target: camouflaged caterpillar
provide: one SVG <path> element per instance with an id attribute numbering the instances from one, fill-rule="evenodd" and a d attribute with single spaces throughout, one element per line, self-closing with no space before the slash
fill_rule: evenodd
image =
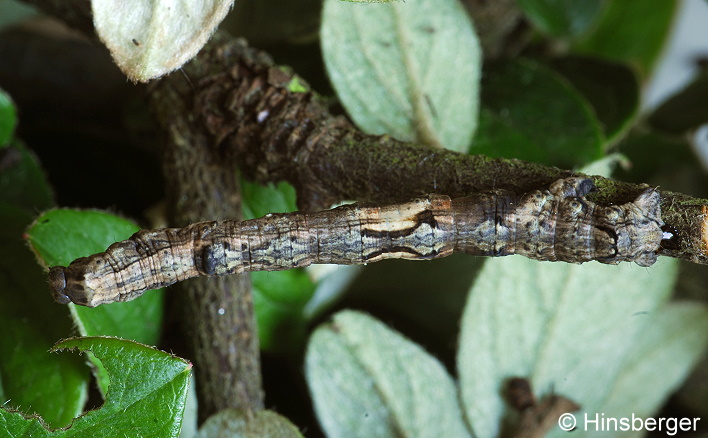
<path id="1" fill-rule="evenodd" d="M 425 260 L 440 258 L 458 252 L 481 256 L 500 256 L 519 254 L 536 260 L 578 263 L 594 260 L 610 265 L 625 261 L 648 267 L 655 262 L 662 237 L 659 193 L 649 187 L 633 201 L 622 205 L 600 206 L 584 198 L 595 188 L 591 180 L 577 176 L 556 181 L 547 189 L 518 194 L 505 190 L 492 190 L 454 199 L 443 195 L 429 195 L 406 203 L 383 206 L 352 204 L 312 214 L 303 213 L 271 214 L 258 219 L 243 221 L 200 222 L 181 229 L 176 228 L 140 231 L 127 240 L 113 244 L 105 252 L 75 260 L 67 267 L 52 267 L 49 273 L 50 288 L 56 301 L 93 307 L 105 303 L 133 300 L 147 290 L 165 286 L 196 276 L 213 276 L 260 270 L 281 270 L 321 263 L 346 264 L 363 264 L 390 258 Z"/>

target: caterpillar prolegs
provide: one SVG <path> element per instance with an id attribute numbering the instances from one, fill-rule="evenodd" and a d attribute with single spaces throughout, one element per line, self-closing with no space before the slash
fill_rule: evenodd
<path id="1" fill-rule="evenodd" d="M 659 193 L 649 187 L 633 201 L 622 205 L 600 206 L 584 198 L 596 188 L 590 179 L 576 177 L 556 180 L 546 189 L 519 194 L 499 189 L 476 193 L 460 198 L 431 194 L 406 203 L 381 206 L 366 204 L 351 204 L 312 214 L 302 213 L 270 214 L 261 218 L 245 221 L 199 222 L 186 227 L 139 231 L 127 240 L 113 244 L 104 252 L 76 260 L 66 267 L 52 267 L 49 273 L 49 282 L 55 300 L 61 303 L 74 303 L 91 307 L 106 303 L 132 300 L 147 290 L 165 286 L 193 277 L 223 275 L 260 270 L 281 270 L 321 263 L 344 264 L 363 264 L 390 258 L 425 260 L 444 257 L 456 252 L 482 256 L 500 256 L 519 254 L 536 260 L 581 263 L 594 260 L 611 265 L 626 261 L 649 267 L 655 262 L 662 237 Z"/>

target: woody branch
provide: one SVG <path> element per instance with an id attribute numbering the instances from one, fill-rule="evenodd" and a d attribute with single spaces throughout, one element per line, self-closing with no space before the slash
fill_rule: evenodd
<path id="1" fill-rule="evenodd" d="M 249 47 L 242 41 L 219 34 L 183 69 L 197 89 L 188 91 L 183 99 L 195 98 L 189 107 L 199 119 L 201 129 L 210 137 L 211 146 L 235 159 L 224 164 L 237 163 L 247 177 L 262 182 L 286 180 L 296 187 L 300 207 L 309 211 L 326 208 L 334 202 L 346 199 L 386 202 L 405 201 L 416 195 L 435 192 L 456 197 L 475 191 L 500 188 L 523 192 L 546 186 L 556 179 L 575 174 L 570 171 L 512 159 L 493 159 L 432 148 L 425 145 L 401 142 L 386 136 L 381 137 L 364 135 L 342 117 L 333 117 L 313 92 L 291 92 L 288 88 L 292 75 L 273 63 L 267 55 Z M 670 247 L 662 247 L 659 254 L 708 265 L 708 200 L 660 189 L 663 221 L 677 237 Z M 596 176 L 592 178 L 600 190 L 589 198 L 599 203 L 622 204 L 635 198 L 646 187 Z M 87 0 L 32 2 L 87 32 L 90 10 Z M 169 118 L 171 102 L 159 91 L 185 80 L 179 73 L 160 80 L 150 91 L 156 108 L 164 107 Z"/>
<path id="2" fill-rule="evenodd" d="M 244 41 L 221 36 L 215 38 L 185 70 L 192 79 L 198 78 L 194 101 L 195 111 L 211 137 L 215 148 L 225 151 L 249 178 L 262 182 L 286 180 L 296 187 L 300 208 L 310 211 L 328 208 L 332 203 L 347 199 L 381 202 L 399 202 L 424 193 L 440 193 L 454 197 L 463 196 L 471 192 L 499 188 L 523 192 L 545 187 L 555 180 L 576 174 L 574 172 L 513 159 L 499 159 L 463 154 L 412 143 L 401 142 L 387 136 L 370 136 L 359 131 L 342 117 L 334 117 L 313 92 L 289 92 L 288 84 L 294 78 L 262 53 L 248 47 Z M 706 248 L 708 240 L 708 200 L 658 189 L 661 196 L 662 218 L 675 239 L 660 249 L 660 254 L 703 264 L 708 263 Z M 588 198 L 603 204 L 623 204 L 636 198 L 647 186 L 592 176 L 599 190 Z M 172 80 L 181 80 L 173 75 Z"/>

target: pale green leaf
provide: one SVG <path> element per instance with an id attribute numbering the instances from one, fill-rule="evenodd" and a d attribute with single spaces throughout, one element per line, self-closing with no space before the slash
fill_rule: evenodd
<path id="1" fill-rule="evenodd" d="M 333 437 L 464 437 L 469 435 L 463 420 L 454 383 L 441 363 L 418 346 L 371 317 L 358 312 L 344 311 L 335 315 L 332 322 L 319 327 L 311 337 L 306 356 L 306 375 L 319 421 L 327 435 Z"/>
<path id="2" fill-rule="evenodd" d="M 200 391 L 199 390 L 196 385 L 196 377 L 191 373 L 189 381 L 189 390 L 186 397 L 185 404 L 179 438 L 196 438 L 198 427 L 198 402 L 196 394 Z"/>
<path id="3" fill-rule="evenodd" d="M 391 3 L 400 0 L 340 0 L 342 1 L 354 3 Z"/>
<path id="4" fill-rule="evenodd" d="M 17 25 L 21 22 L 29 19 L 39 14 L 36 8 L 28 4 L 18 1 L 0 1 L 0 31 Z"/>
<path id="5" fill-rule="evenodd" d="M 233 1 L 216 0 L 184 2 L 144 0 L 128 2 L 119 2 L 92 0 L 92 10 L 96 31 L 100 39 L 108 48 L 114 60 L 119 67 L 131 80 L 144 82 L 175 70 L 196 55 L 231 8 Z"/>
<path id="6" fill-rule="evenodd" d="M 479 70 L 482 60 L 478 42 L 470 20 L 463 7 L 455 0 L 426 0 L 380 4 L 363 4 L 326 0 L 324 4 L 321 32 L 321 41 L 324 60 L 330 79 L 349 115 L 362 130 L 371 134 L 388 134 L 405 141 L 416 141 L 466 152 L 475 130 L 478 111 Z"/>
<path id="7" fill-rule="evenodd" d="M 590 420 L 595 420 L 599 414 L 610 415 L 614 418 L 632 418 L 632 415 L 643 419 L 652 416 L 662 405 L 670 394 L 675 391 L 699 359 L 705 354 L 708 343 L 708 308 L 698 303 L 671 303 L 664 306 L 657 312 L 649 316 L 649 322 L 631 345 L 627 353 L 618 376 L 605 400 L 598 405 L 588 406 L 576 414 L 579 426 L 573 437 L 596 437 L 595 423 L 584 424 L 585 413 Z M 622 431 L 607 435 L 619 437 L 642 436 L 644 431 Z M 567 433 L 558 429 L 548 436 L 559 438 L 567 437 Z"/>
<path id="8" fill-rule="evenodd" d="M 497 437 L 507 408 L 502 396 L 504 386 L 510 377 L 519 376 L 530 378 L 537 397 L 554 393 L 569 398 L 582 406 L 598 406 L 607 399 L 623 369 L 623 362 L 641 334 L 654 319 L 672 289 L 676 273 L 676 260 L 662 258 L 650 269 L 627 263 L 611 266 L 593 262 L 582 265 L 538 262 L 515 256 L 488 261 L 475 282 L 463 318 L 458 363 L 461 393 L 465 411 L 476 437 Z"/>
<path id="9" fill-rule="evenodd" d="M 598 175 L 606 178 L 610 178 L 615 170 L 618 166 L 625 167 L 629 167 L 631 163 L 627 157 L 619 153 L 612 153 L 590 163 L 579 170 L 579 172 L 588 175 Z"/>
<path id="10" fill-rule="evenodd" d="M 227 409 L 219 412 L 208 419 L 200 429 L 197 438 L 302 438 L 302 435 L 296 426 L 291 423 L 288 419 L 272 411 L 263 410 L 247 415 L 236 409 Z"/>

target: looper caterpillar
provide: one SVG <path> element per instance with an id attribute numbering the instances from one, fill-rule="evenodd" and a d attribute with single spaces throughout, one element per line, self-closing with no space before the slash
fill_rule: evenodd
<path id="1" fill-rule="evenodd" d="M 147 290 L 165 286 L 196 276 L 213 276 L 260 270 L 281 270 L 321 263 L 362 264 L 389 258 L 424 260 L 446 257 L 456 251 L 481 256 L 500 256 L 519 254 L 536 260 L 578 263 L 594 260 L 610 265 L 625 261 L 648 267 L 655 262 L 662 237 L 659 193 L 649 187 L 633 201 L 622 205 L 600 206 L 584 198 L 595 188 L 591 180 L 578 177 L 556 180 L 548 189 L 519 194 L 504 190 L 485 191 L 454 199 L 443 195 L 428 195 L 406 203 L 383 206 L 354 204 L 312 214 L 302 213 L 274 214 L 248 221 L 199 222 L 180 229 L 175 228 L 140 231 L 127 240 L 113 244 L 104 252 L 76 260 L 66 267 L 52 267 L 49 273 L 49 283 L 55 300 L 61 303 L 74 303 L 91 307 L 106 303 L 132 300 Z"/>

